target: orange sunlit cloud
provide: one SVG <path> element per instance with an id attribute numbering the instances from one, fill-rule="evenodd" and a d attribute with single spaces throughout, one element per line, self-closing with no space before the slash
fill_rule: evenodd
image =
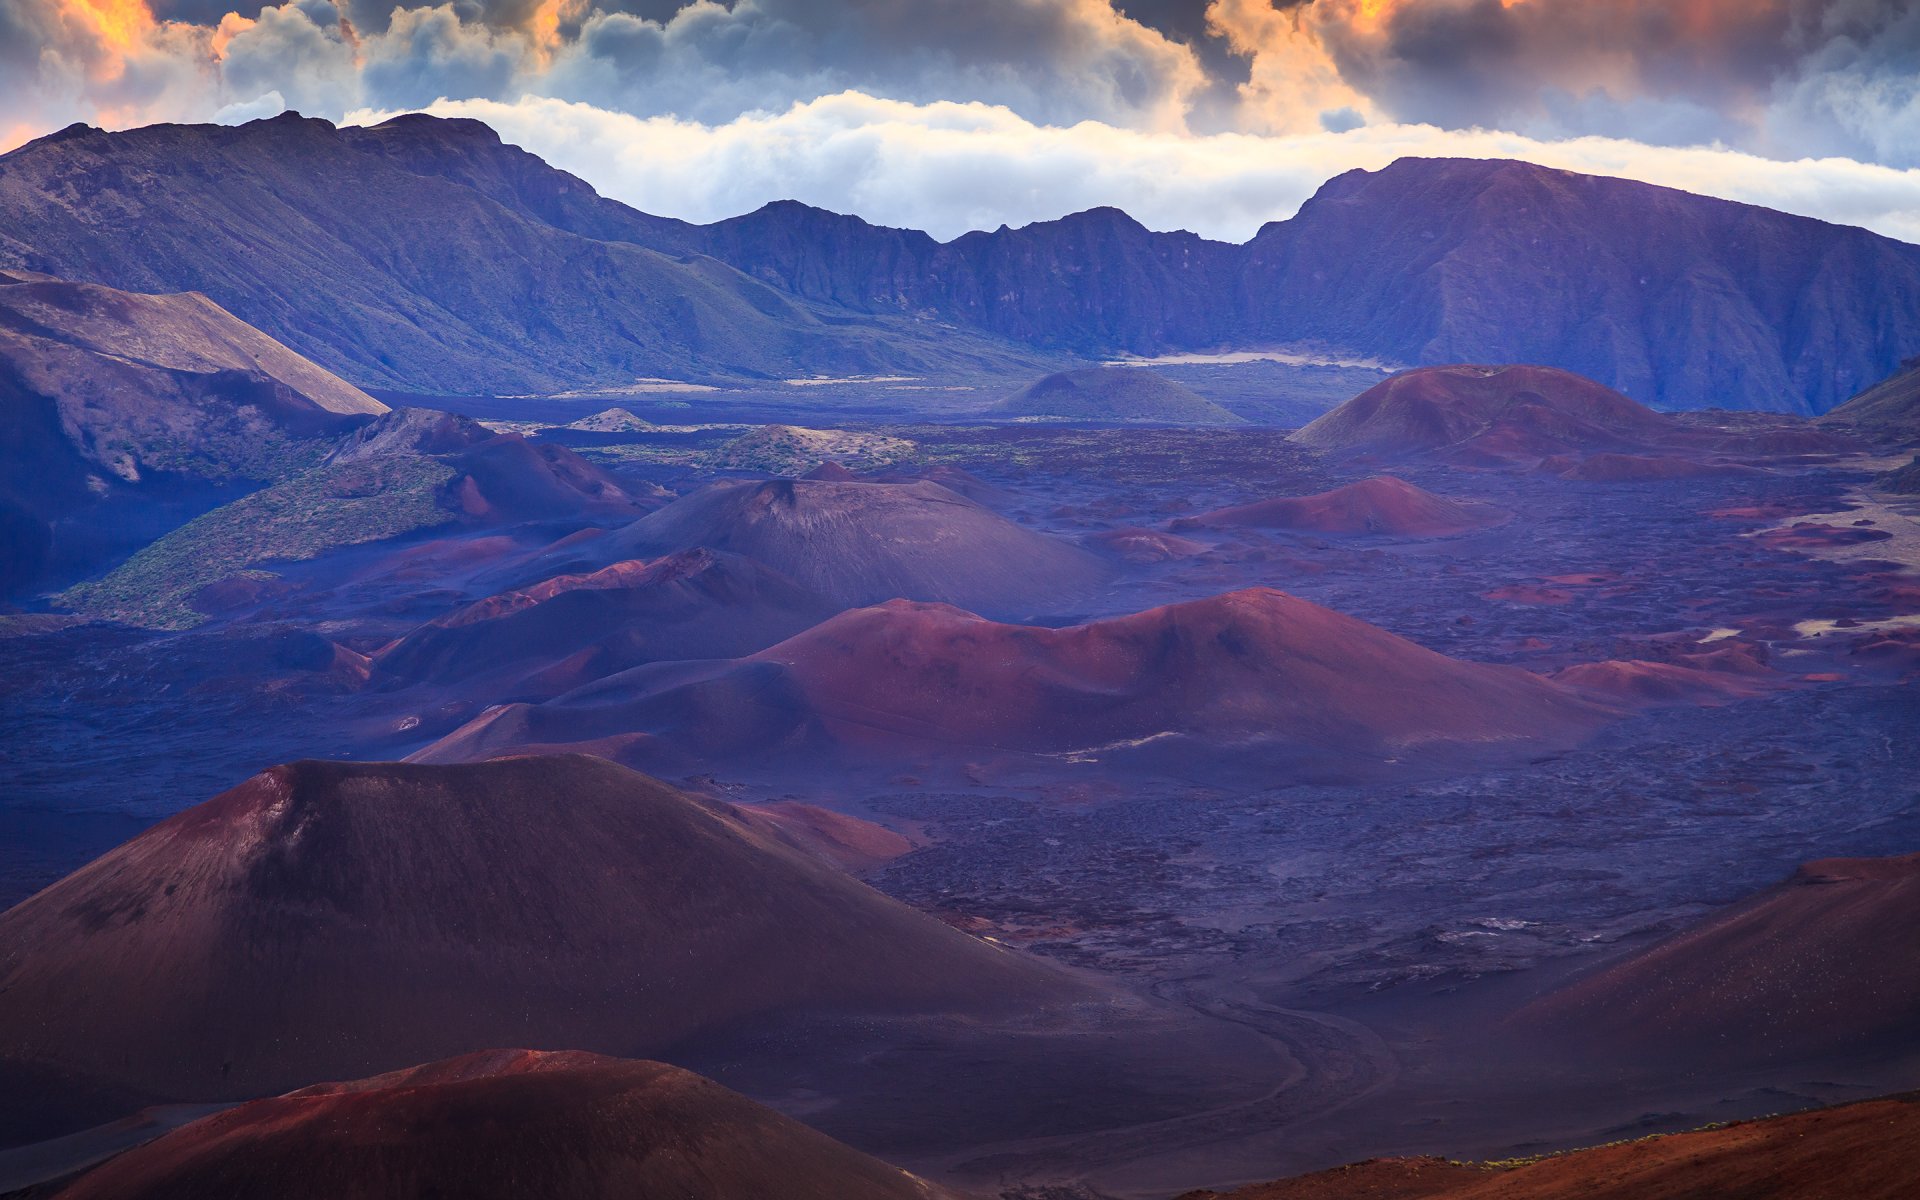
<path id="1" fill-rule="evenodd" d="M 98 50 L 90 65 L 89 74 L 95 79 L 111 81 L 124 74 L 127 56 L 140 47 L 156 28 L 157 22 L 144 0 L 58 0 L 58 12 L 65 22 L 85 32 Z"/>
<path id="2" fill-rule="evenodd" d="M 235 12 L 227 12 L 215 29 L 210 42 L 211 51 L 216 59 L 224 59 L 229 45 L 235 37 L 256 26 L 257 21 L 242 16 Z"/>

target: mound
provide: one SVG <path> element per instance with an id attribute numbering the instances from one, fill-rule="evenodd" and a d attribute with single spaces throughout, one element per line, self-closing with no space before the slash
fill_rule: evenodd
<path id="1" fill-rule="evenodd" d="M 1867 436 L 1905 441 L 1920 435 L 1920 357 L 1906 359 L 1894 374 L 1854 396 L 1821 418 L 1821 422 L 1854 429 Z"/>
<path id="2" fill-rule="evenodd" d="M 1185 425 L 1228 425 L 1245 423 L 1242 418 L 1188 388 L 1142 367 L 1098 367 L 1054 373 L 1037 381 L 992 407 L 989 412 L 1009 416 L 1088 421 L 1131 421 Z"/>
<path id="3" fill-rule="evenodd" d="M 757 471 L 777 475 L 796 476 L 829 462 L 848 468 L 872 469 L 887 466 L 914 455 L 915 444 L 902 438 L 853 431 L 812 429 L 783 425 L 767 425 L 729 441 L 711 453 L 708 465 L 724 469 Z"/>
<path id="4" fill-rule="evenodd" d="M 565 428 L 583 432 L 607 433 L 646 432 L 657 428 L 653 424 L 624 409 L 613 407 L 569 423 Z"/>
<path id="5" fill-rule="evenodd" d="M 1085 539 L 1088 544 L 1129 563 L 1144 565 L 1192 558 L 1205 552 L 1207 548 L 1204 544 L 1169 533 L 1130 527 L 1124 527 L 1093 534 Z"/>
<path id="6" fill-rule="evenodd" d="M 1920 1171 L 1920 1094 L 1912 1094 L 1659 1137 L 1634 1140 L 1556 1155 L 1514 1167 L 1482 1166 L 1433 1158 L 1376 1160 L 1225 1193 L 1194 1192 L 1180 1200 L 1800 1200 L 1828 1196 L 1873 1200 L 1901 1200 Z"/>
<path id="7" fill-rule="evenodd" d="M 1652 707 L 1675 705 L 1715 706 L 1757 696 L 1772 690 L 1775 682 L 1761 675 L 1662 662 L 1634 660 L 1609 660 L 1600 662 L 1578 664 L 1552 674 L 1555 681 L 1587 693 L 1604 703 Z"/>
<path id="8" fill-rule="evenodd" d="M 375 656 L 376 680 L 386 686 L 427 681 L 444 684 L 481 679 L 495 698 L 548 697 L 590 680 L 650 662 L 694 658 L 733 658 L 763 649 L 831 616 L 835 607 L 766 567 L 736 555 L 701 549 L 652 561 L 624 561 L 590 574 L 559 576 L 529 588 L 489 597 L 444 616 L 389 645 Z"/>
<path id="9" fill-rule="evenodd" d="M 1920 854 L 1897 858 L 1816 861 L 1803 867 L 1784 884 L 1736 904 L 1702 925 L 1613 963 L 1533 1003 L 1514 1020 L 1612 1060 L 1735 1063 L 1808 1060 L 1820 1056 L 1911 1048 L 1920 1032 L 1920 958 L 1906 951 L 1920 917 Z"/>
<path id="10" fill-rule="evenodd" d="M 337 466 L 396 456 L 422 456 L 440 459 L 457 472 L 450 504 L 469 520 L 506 523 L 565 516 L 633 516 L 655 507 L 652 496 L 630 490 L 570 449 L 550 443 L 531 443 L 518 434 L 497 434 L 470 418 L 429 409 L 407 408 L 392 411 L 349 435 L 326 457 L 327 465 Z"/>
<path id="11" fill-rule="evenodd" d="M 631 493 L 604 471 L 568 448 L 548 443 L 535 444 L 516 434 L 495 436 L 445 456 L 445 461 L 462 475 L 456 485 L 459 508 L 465 517 L 488 523 L 511 523 L 557 517 L 616 517 L 637 515 L 658 506 L 651 498 Z"/>
<path id="12" fill-rule="evenodd" d="M 66 1200 L 159 1200 L 220 1195 L 277 1197 L 283 1200 L 383 1200 L 395 1196 L 521 1197 L 540 1195 L 591 1200 L 726 1200 L 778 1196 L 802 1200 L 933 1200 L 947 1193 L 692 1073 L 662 1063 L 616 1059 L 578 1052 L 487 1051 L 352 1082 L 317 1085 L 206 1117 L 109 1161 L 58 1194 Z"/>
<path id="13" fill-rule="evenodd" d="M 702 547 L 742 554 L 776 570 L 843 607 L 900 598 L 950 603 L 996 614 L 1018 614 L 1043 610 L 1084 594 L 1107 577 L 1107 565 L 1078 547 L 1021 527 L 934 483 L 890 484 L 820 480 L 715 483 L 660 509 L 607 539 L 594 553 L 643 558 Z"/>
<path id="14" fill-rule="evenodd" d="M 1679 424 L 1592 380 L 1564 371 L 1536 366 L 1448 366 L 1417 369 L 1396 374 L 1294 433 L 1295 441 L 1329 452 L 1400 457 L 1445 451 L 1483 454 L 1498 459 L 1541 459 L 1556 453 L 1592 452 L 1658 444 L 1680 435 Z"/>
<path id="15" fill-rule="evenodd" d="M 1609 711 L 1522 670 L 1454 661 L 1377 628 L 1276 591 L 1255 589 L 1063 630 L 1001 625 L 947 606 L 897 601 L 844 614 L 739 663 L 642 668 L 541 705 L 497 709 L 429 749 L 425 756 L 446 761 L 570 741 L 626 753 L 654 752 L 657 740 L 695 759 L 834 751 L 862 758 L 949 757 L 995 752 L 1097 756 L 1203 747 L 1202 759 L 1259 753 L 1344 769 L 1433 753 L 1498 754 L 1575 741 L 1603 720 Z"/>
<path id="16" fill-rule="evenodd" d="M 570 755 L 455 766 L 305 762 L 275 768 L 148 831 L 0 916 L 0 1053 L 7 1074 L 99 1081 L 157 1098 L 220 1099 L 260 1095 L 321 1078 L 350 1077 L 491 1046 L 573 1047 L 642 1055 L 784 1015 L 1002 1011 L 1083 993 L 1066 975 L 960 933 L 867 889 L 814 855 L 787 846 L 729 805 L 698 799 L 599 759 Z"/>
<path id="17" fill-rule="evenodd" d="M 1510 519 L 1510 514 L 1487 504 L 1447 499 L 1392 476 L 1378 476 L 1331 491 L 1306 497 L 1277 499 L 1219 510 L 1174 522 L 1173 529 L 1233 526 L 1271 528 L 1333 536 L 1380 536 L 1410 538 L 1447 537 L 1495 525 Z"/>
<path id="18" fill-rule="evenodd" d="M 324 460 L 327 465 L 338 465 L 398 454 L 425 455 L 452 454 L 497 436 L 478 422 L 464 416 L 431 409 L 404 407 L 389 411 L 341 439 Z"/>

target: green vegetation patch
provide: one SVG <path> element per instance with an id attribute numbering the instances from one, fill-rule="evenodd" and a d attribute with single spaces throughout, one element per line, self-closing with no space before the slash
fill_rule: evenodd
<path id="1" fill-rule="evenodd" d="M 397 456 L 313 469 L 213 510 L 165 535 L 104 577 L 74 586 L 57 599 L 60 604 L 86 617 L 160 629 L 186 629 L 201 623 L 207 618 L 192 607 L 194 597 L 207 585 L 238 576 L 259 578 L 258 564 L 314 559 L 338 548 L 391 538 L 449 523 L 453 518 L 438 500 L 456 473 L 444 463 L 423 457 Z"/>

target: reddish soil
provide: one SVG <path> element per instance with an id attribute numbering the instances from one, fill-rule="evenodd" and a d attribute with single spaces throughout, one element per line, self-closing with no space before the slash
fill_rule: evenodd
<path id="1" fill-rule="evenodd" d="M 65 1200 L 183 1200 L 215 1196 L 271 1196 L 287 1200 L 382 1200 L 398 1196 L 454 1196 L 476 1200 L 547 1196 L 633 1200 L 733 1200 L 753 1196 L 819 1200 L 936 1200 L 949 1194 L 690 1072 L 656 1062 L 616 1059 L 583 1052 L 487 1051 L 348 1083 L 317 1085 L 203 1118 L 113 1159 L 58 1193 Z"/>
<path id="2" fill-rule="evenodd" d="M 1328 451 L 1400 456 L 1438 451 L 1486 438 L 1479 448 L 1491 458 L 1546 457 L 1544 451 L 1601 450 L 1648 444 L 1672 437 L 1678 428 L 1671 420 L 1596 382 L 1565 371 L 1533 366 L 1449 366 L 1415 369 L 1391 377 L 1300 430 L 1295 438 L 1305 444 Z"/>
<path id="3" fill-rule="evenodd" d="M 1754 536 L 1756 540 L 1774 550 L 1819 550 L 1857 545 L 1891 539 L 1892 535 L 1888 531 L 1864 527 L 1844 527 L 1815 522 L 1801 522 L 1788 527 L 1764 531 Z"/>
<path id="4" fill-rule="evenodd" d="M 778 801 L 739 809 L 740 815 L 758 824 L 777 838 L 822 857 L 842 869 L 858 873 L 874 869 L 915 849 L 915 843 L 904 835 L 880 825 L 814 805 L 792 801 Z"/>
<path id="5" fill-rule="evenodd" d="M 463 474 L 455 485 L 466 516 L 491 523 L 509 523 L 547 518 L 589 516 L 598 518 L 640 515 L 659 506 L 659 499 L 643 491 L 630 492 L 606 472 L 566 447 L 544 442 L 536 445 L 517 435 L 500 435 L 450 454 L 445 460 Z"/>
<path id="6" fill-rule="evenodd" d="M 1612 660 L 1574 665 L 1552 675 L 1553 680 L 1608 702 L 1638 706 L 1694 705 L 1717 706 L 1762 695 L 1777 685 L 1776 681 L 1743 669 L 1725 670 L 1667 662 L 1628 660 Z"/>
<path id="7" fill-rule="evenodd" d="M 1490 505 L 1441 497 L 1396 477 L 1379 476 L 1314 496 L 1276 499 L 1216 511 L 1174 522 L 1175 529 L 1215 526 L 1251 526 L 1336 536 L 1380 536 L 1410 538 L 1447 537 L 1503 523 L 1512 516 Z"/>
<path id="8" fill-rule="evenodd" d="M 459 685 L 491 700 L 544 698 L 631 667 L 668 659 L 737 657 L 770 646 L 826 618 L 836 610 L 830 603 L 769 568 L 735 555 L 700 549 L 648 561 L 630 559 L 587 574 L 557 576 L 527 588 L 500 593 L 451 612 L 385 647 L 375 657 L 380 680 L 386 686 L 422 682 Z"/>
<path id="9" fill-rule="evenodd" d="M 581 740 L 654 735 L 700 758 L 829 745 L 865 756 L 969 754 L 987 750 L 1050 754 L 1186 744 L 1237 754 L 1311 752 L 1378 764 L 1438 751 L 1490 757 L 1580 741 L 1614 711 L 1526 671 L 1452 660 L 1375 627 L 1271 589 L 1252 589 L 1062 630 L 999 624 L 950 607 L 901 601 L 844 613 L 788 641 L 730 666 L 697 664 L 633 673 L 547 705 L 498 710 L 433 747 L 427 757 L 446 761 Z"/>
<path id="10" fill-rule="evenodd" d="M 1306 426 L 1293 436 L 1301 443 L 1335 454 L 1396 459 L 1429 456 L 1462 468 L 1543 470 L 1570 479 L 1603 482 L 1679 480 L 1755 474 L 1752 465 L 1704 461 L 1718 455 L 1796 461 L 1839 453 L 1852 445 L 1847 438 L 1805 427 L 1785 427 L 1765 419 L 1714 426 L 1663 415 L 1586 377 L 1551 368 L 1516 366 L 1442 366 L 1414 369 L 1391 377 Z"/>
<path id="11" fill-rule="evenodd" d="M 1894 858 L 1822 860 L 1805 865 L 1789 881 L 1739 903 L 1694 928 L 1614 962 L 1533 1003 L 1514 1019 L 1518 1026 L 1547 1032 L 1608 1061 L 1686 1062 L 1794 1060 L 1912 1045 L 1920 1028 L 1920 958 L 1906 951 L 1920 922 L 1920 854 Z"/>
<path id="12" fill-rule="evenodd" d="M 1512 1168 L 1472 1166 L 1431 1158 L 1377 1160 L 1234 1191 L 1189 1193 L 1182 1200 L 1471 1200 L 1815 1200 L 1907 1200 L 1920 1176 L 1920 1093 L 1570 1152 Z"/>
<path id="13" fill-rule="evenodd" d="M 1144 565 L 1182 560 L 1198 556 L 1208 549 L 1203 543 L 1161 531 L 1126 527 L 1105 531 L 1090 536 L 1085 540 L 1091 546 L 1131 564 Z"/>

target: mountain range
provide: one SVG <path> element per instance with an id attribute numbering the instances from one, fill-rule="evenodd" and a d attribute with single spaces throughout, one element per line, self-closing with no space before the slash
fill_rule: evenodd
<path id="1" fill-rule="evenodd" d="M 1920 248 L 1855 229 L 1659 187 L 1502 160 L 1408 159 L 1332 179 L 1290 219 L 1269 224 L 1243 246 L 1147 229 L 1117 209 L 1100 208 L 1023 228 L 974 232 L 947 242 L 786 201 L 706 226 L 647 215 L 608 199 L 474 122 L 408 115 L 371 128 L 343 128 L 291 114 L 238 127 L 165 125 L 114 133 L 76 125 L 0 157 L 0 265 L 145 292 L 197 291 L 354 384 L 447 394 L 496 394 L 616 386 L 641 378 L 764 380 L 803 374 L 1029 372 L 1063 359 L 1295 345 L 1401 364 L 1526 361 L 1577 371 L 1652 406 L 1825 412 L 1920 350 Z"/>

